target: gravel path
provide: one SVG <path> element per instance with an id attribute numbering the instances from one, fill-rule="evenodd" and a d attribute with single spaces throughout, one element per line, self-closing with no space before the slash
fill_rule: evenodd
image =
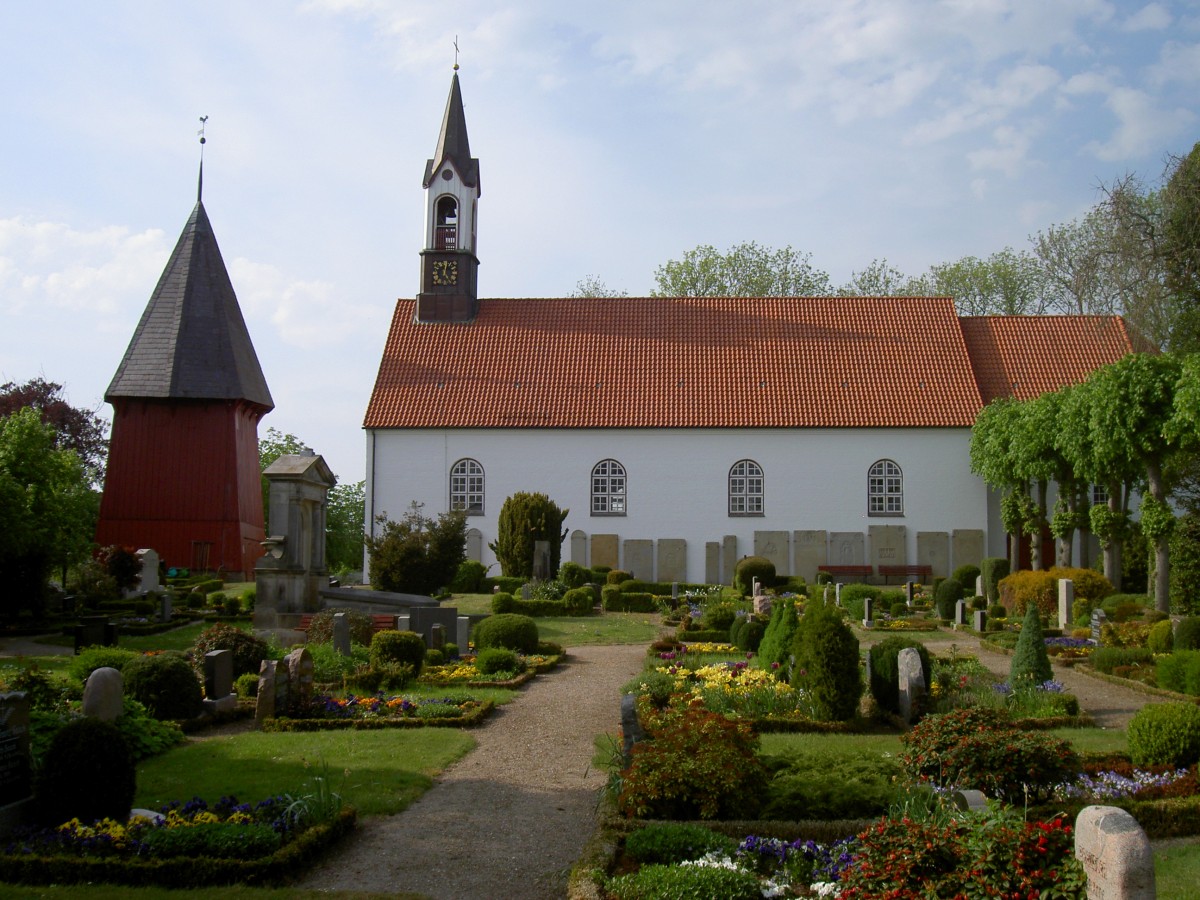
<path id="1" fill-rule="evenodd" d="M 365 819 L 334 855 L 314 869 L 295 887 L 318 890 L 348 890 L 390 893 L 407 890 L 440 900 L 562 900 L 570 869 L 594 830 L 598 793 L 605 775 L 592 767 L 596 735 L 607 732 L 615 736 L 619 726 L 619 688 L 643 669 L 645 645 L 583 647 L 571 650 L 567 662 L 553 674 L 535 679 L 516 700 L 498 709 L 486 725 L 471 732 L 478 742 L 477 748 L 442 774 L 433 788 L 400 815 Z"/>

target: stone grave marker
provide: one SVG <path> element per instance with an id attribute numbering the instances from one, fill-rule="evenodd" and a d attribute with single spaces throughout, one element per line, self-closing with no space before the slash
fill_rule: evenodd
<path id="1" fill-rule="evenodd" d="M 532 575 L 535 580 L 542 581 L 549 579 L 551 575 L 551 561 L 550 542 L 546 540 L 535 540 L 533 560 Z"/>
<path id="2" fill-rule="evenodd" d="M 0 836 L 5 835 L 24 821 L 27 808 L 32 802 L 32 777 L 29 728 L 30 716 L 30 705 L 27 695 L 23 692 L 0 693 Z"/>
<path id="3" fill-rule="evenodd" d="M 94 670 L 89 676 L 85 684 L 82 703 L 83 715 L 111 723 L 123 713 L 123 679 L 119 670 L 111 667 L 101 667 Z"/>
<path id="4" fill-rule="evenodd" d="M 1087 895 L 1090 900 L 1153 900 L 1156 896 L 1153 852 L 1146 834 L 1130 813 L 1117 807 L 1093 805 L 1083 809 L 1077 817 L 1075 825 L 1075 855 L 1082 865 L 1087 876 Z"/>
<path id="5" fill-rule="evenodd" d="M 984 587 L 982 574 L 976 577 L 974 586 L 975 596 L 984 596 Z"/>
<path id="6" fill-rule="evenodd" d="M 873 626 L 873 612 L 874 600 L 870 597 L 864 597 L 864 615 L 863 624 L 865 627 L 869 627 Z"/>
<path id="7" fill-rule="evenodd" d="M 440 651 L 444 649 L 446 642 L 446 627 L 440 623 L 434 623 L 430 629 L 430 636 L 429 645 L 431 649 L 435 649 Z"/>
<path id="8" fill-rule="evenodd" d="M 722 537 L 721 548 L 721 577 L 717 582 L 729 585 L 733 585 L 738 557 L 738 540 L 736 535 L 726 535 Z"/>
<path id="9" fill-rule="evenodd" d="M 907 541 L 907 526 L 897 525 L 869 525 L 868 529 L 870 550 L 870 555 L 866 562 L 874 566 L 899 566 L 908 564 Z"/>
<path id="10" fill-rule="evenodd" d="M 442 635 L 447 635 L 457 628 L 458 610 L 454 607 L 415 607 L 410 610 L 410 630 L 420 634 L 428 647 L 433 647 L 433 629 L 434 625 L 441 625 L 445 630 Z"/>
<path id="11" fill-rule="evenodd" d="M 636 712 L 636 694 L 623 694 L 621 701 L 621 723 L 623 756 L 627 766 L 631 760 L 633 746 L 645 737 Z"/>
<path id="12" fill-rule="evenodd" d="M 709 584 L 721 584 L 721 578 L 720 561 L 721 547 L 719 542 L 710 541 L 705 543 L 705 582 Z"/>
<path id="13" fill-rule="evenodd" d="M 285 658 L 288 670 L 289 694 L 289 700 L 302 706 L 306 704 L 312 697 L 314 681 L 314 666 L 310 651 L 304 647 L 300 647 L 289 653 Z"/>
<path id="14" fill-rule="evenodd" d="M 960 599 L 956 601 L 955 607 L 954 626 L 966 626 L 968 623 L 968 606 L 966 600 Z"/>
<path id="15" fill-rule="evenodd" d="M 85 648 L 89 646 L 117 646 L 118 642 L 117 629 L 115 623 L 109 622 L 107 616 L 93 616 L 80 616 L 79 622 L 74 629 L 74 649 L 76 656 Z"/>
<path id="16" fill-rule="evenodd" d="M 864 535 L 860 532 L 830 532 L 829 537 L 828 559 L 830 565 L 865 565 L 865 544 Z"/>
<path id="17" fill-rule="evenodd" d="M 955 805 L 960 810 L 972 812 L 984 812 L 987 808 L 987 798 L 981 791 L 973 789 L 962 789 L 954 792 L 952 798 Z"/>
<path id="18" fill-rule="evenodd" d="M 399 614 L 395 616 L 395 629 L 399 631 L 407 631 L 411 630 L 410 626 L 411 618 L 410 614 Z"/>
<path id="19" fill-rule="evenodd" d="M 795 530 L 792 536 L 793 557 L 794 561 L 793 571 L 795 575 L 802 576 L 808 583 L 816 580 L 818 566 L 828 564 L 828 545 L 827 532 L 823 530 Z"/>
<path id="20" fill-rule="evenodd" d="M 1091 621 L 1091 638 L 1095 643 L 1099 644 L 1103 627 L 1107 620 L 1105 612 L 1100 607 L 1092 610 Z"/>
<path id="21" fill-rule="evenodd" d="M 161 586 L 159 578 L 159 554 L 152 549 L 142 549 L 137 551 L 136 555 L 140 563 L 140 577 L 138 590 L 143 593 L 157 592 Z"/>
<path id="22" fill-rule="evenodd" d="M 1058 623 L 1060 628 L 1066 629 L 1071 626 L 1074 595 L 1074 582 L 1069 579 L 1059 579 L 1057 583 L 1058 589 Z"/>
<path id="23" fill-rule="evenodd" d="M 980 566 L 984 555 L 984 531 L 980 529 L 956 529 L 952 531 L 951 542 L 952 568 L 958 568 L 964 565 L 971 565 Z"/>
<path id="24" fill-rule="evenodd" d="M 467 530 L 465 538 L 465 542 L 464 551 L 465 559 L 475 561 L 482 561 L 483 539 L 482 531 L 474 527 Z"/>
<path id="25" fill-rule="evenodd" d="M 774 564 L 777 575 L 783 576 L 790 575 L 791 559 L 790 534 L 786 531 L 755 531 L 753 541 L 754 555 L 763 557 L 769 560 Z"/>
<path id="26" fill-rule="evenodd" d="M 274 718 L 276 714 L 276 706 L 278 691 L 277 679 L 283 681 L 286 687 L 286 678 L 278 679 L 279 662 L 275 660 L 264 660 L 260 662 L 259 680 L 256 703 L 255 718 L 257 724 L 261 724 L 264 720 Z"/>
<path id="27" fill-rule="evenodd" d="M 520 592 L 522 601 L 528 601 L 532 599 L 532 587 L 530 583 L 526 583 L 521 586 Z"/>
<path id="28" fill-rule="evenodd" d="M 570 534 L 571 561 L 583 567 L 588 567 L 587 554 L 587 534 L 581 530 L 577 529 Z"/>
<path id="29" fill-rule="evenodd" d="M 843 585 L 841 582 L 835 583 L 835 605 L 839 607 L 842 605 L 841 596 Z"/>
<path id="30" fill-rule="evenodd" d="M 593 567 L 607 567 L 611 569 L 619 568 L 619 536 L 615 534 L 592 534 L 590 542 L 590 551 L 591 563 Z"/>
<path id="31" fill-rule="evenodd" d="M 204 680 L 205 693 L 204 708 L 210 712 L 219 712 L 230 711 L 237 708 L 237 697 L 233 690 L 233 651 L 226 649 L 205 653 L 204 665 L 205 681 Z"/>
<path id="32" fill-rule="evenodd" d="M 918 531 L 916 536 L 917 556 L 916 563 L 931 566 L 931 575 L 945 577 L 950 574 L 949 562 L 950 554 L 950 535 L 946 532 L 922 532 Z"/>
<path id="33" fill-rule="evenodd" d="M 909 647 L 901 650 L 897 659 L 899 682 L 899 716 L 907 723 L 911 723 L 925 693 L 926 688 L 920 656 L 915 648 Z"/>
<path id="34" fill-rule="evenodd" d="M 468 652 L 469 646 L 469 638 L 471 622 L 469 616 L 456 616 L 456 642 L 460 653 L 464 654 Z"/>
<path id="35" fill-rule="evenodd" d="M 914 583 L 911 581 L 906 581 L 904 591 L 905 589 L 905 601 L 907 606 L 911 609 L 914 603 L 915 593 Z"/>
<path id="36" fill-rule="evenodd" d="M 686 539 L 662 538 L 657 541 L 656 549 L 657 557 L 657 580 L 664 582 L 687 581 L 687 543 Z"/>
<path id="37" fill-rule="evenodd" d="M 351 645 L 350 622 L 349 617 L 345 612 L 334 613 L 332 627 L 333 649 L 339 654 L 345 656 L 351 655 Z"/>
<path id="38" fill-rule="evenodd" d="M 624 541 L 623 547 L 624 561 L 624 568 L 636 579 L 644 581 L 654 581 L 654 540 L 631 539 Z"/>
<path id="39" fill-rule="evenodd" d="M 173 605 L 172 592 L 168 590 L 163 592 L 160 597 L 159 616 L 161 622 L 170 622 L 173 616 Z"/>
<path id="40" fill-rule="evenodd" d="M 974 610 L 973 617 L 973 626 L 974 630 L 982 634 L 986 631 L 987 619 L 987 613 L 983 610 Z"/>

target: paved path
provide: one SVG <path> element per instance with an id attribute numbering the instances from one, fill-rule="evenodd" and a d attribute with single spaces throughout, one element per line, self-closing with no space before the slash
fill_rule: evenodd
<path id="1" fill-rule="evenodd" d="M 562 900 L 570 869 L 594 831 L 598 792 L 606 776 L 590 763 L 596 754 L 595 737 L 604 732 L 615 736 L 619 727 L 619 688 L 643 669 L 645 645 L 583 647 L 571 650 L 569 660 L 559 671 L 530 683 L 516 700 L 500 708 L 486 725 L 472 732 L 479 746 L 438 778 L 436 785 L 408 809 L 392 817 L 371 817 L 330 857 L 295 886 L 306 889 L 384 892 L 410 891 L 441 900 Z"/>

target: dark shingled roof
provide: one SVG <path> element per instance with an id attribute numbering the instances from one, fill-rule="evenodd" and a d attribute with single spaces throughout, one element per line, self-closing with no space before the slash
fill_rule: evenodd
<path id="1" fill-rule="evenodd" d="M 117 397 L 179 399 L 244 399 L 271 410 L 274 406 L 203 203 L 197 202 L 144 312 L 121 363 L 104 397 L 108 402 Z"/>
<path id="2" fill-rule="evenodd" d="M 479 161 L 471 156 L 458 76 L 456 72 L 452 78 L 451 89 L 434 157 L 427 161 L 423 184 L 426 189 L 445 161 L 452 163 L 465 184 L 470 187 L 479 187 Z"/>

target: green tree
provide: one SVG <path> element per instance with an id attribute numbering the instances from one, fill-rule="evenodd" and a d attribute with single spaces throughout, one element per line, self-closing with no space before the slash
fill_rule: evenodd
<path id="1" fill-rule="evenodd" d="M 356 570 L 363 566 L 365 541 L 364 528 L 365 506 L 365 480 L 350 484 L 337 484 L 329 491 L 326 514 L 326 556 L 328 568 L 334 572 Z"/>
<path id="2" fill-rule="evenodd" d="M 20 409 L 28 407 L 37 411 L 42 422 L 53 427 L 55 448 L 74 450 L 83 464 L 93 485 L 102 486 L 108 449 L 107 422 L 99 417 L 96 411 L 71 406 L 63 396 L 63 385 L 36 378 L 19 385 L 12 381 L 0 386 L 0 417 L 10 415 Z"/>
<path id="3" fill-rule="evenodd" d="M 872 261 L 863 271 L 852 272 L 850 281 L 838 288 L 836 293 L 840 296 L 860 296 L 867 297 L 890 296 L 920 296 L 927 292 L 925 284 L 920 278 L 912 278 L 890 265 L 886 259 Z"/>
<path id="4" fill-rule="evenodd" d="M 434 595 L 450 584 L 459 566 L 465 558 L 466 518 L 462 511 L 440 514 L 436 520 L 426 517 L 421 511 L 424 505 L 414 502 L 399 522 L 391 521 L 384 515 L 378 516 L 379 534 L 365 538 L 369 562 L 370 581 L 376 590 Z"/>
<path id="5" fill-rule="evenodd" d="M 821 296 L 832 294 L 829 276 L 811 265 L 811 254 L 798 251 L 789 246 L 778 249 L 767 248 L 752 241 L 735 245 L 723 253 L 708 245 L 701 245 L 684 253 L 682 259 L 669 261 L 655 271 L 656 288 L 651 295 L 663 297 Z"/>
<path id="6" fill-rule="evenodd" d="M 42 422 L 37 410 L 28 406 L 0 419 L 0 584 L 4 585 L 2 613 L 9 617 L 26 608 L 39 615 L 43 610 L 50 568 L 82 561 L 90 550 L 98 512 L 98 495 L 91 490 L 89 474 L 74 450 L 57 448 L 54 428 Z"/>
<path id="7" fill-rule="evenodd" d="M 825 602 L 822 596 L 818 595 L 808 600 L 793 639 L 795 662 L 792 673 L 792 685 L 806 691 L 818 721 L 847 721 L 855 716 L 863 690 L 863 685 L 859 665 L 859 642 L 837 608 Z"/>
<path id="8" fill-rule="evenodd" d="M 1064 314 L 1089 315 L 1121 313 L 1121 299 L 1113 280 L 1113 257 L 1114 223 L 1104 206 L 1096 206 L 1082 217 L 1062 225 L 1052 225 L 1030 239 L 1044 274 L 1044 288 L 1053 311 Z"/>
<path id="9" fill-rule="evenodd" d="M 578 281 L 575 290 L 569 293 L 567 297 L 580 298 L 619 298 L 628 296 L 627 291 L 611 288 L 597 275 L 588 275 Z"/>
<path id="10" fill-rule="evenodd" d="M 1186 156 L 1173 160 L 1169 167 L 1164 194 L 1165 206 L 1163 248 L 1167 290 L 1180 305 L 1181 317 L 1172 342 L 1173 349 L 1192 352 L 1200 350 L 1200 142 L 1197 142 Z"/>
<path id="11" fill-rule="evenodd" d="M 983 260 L 971 255 L 954 262 L 934 265 L 919 283 L 922 294 L 953 297 L 959 314 L 966 316 L 993 315 L 1024 315 L 1041 314 L 1047 311 L 1044 273 L 1041 265 L 1033 254 L 1007 247 Z"/>
<path id="12" fill-rule="evenodd" d="M 1039 611 L 1036 604 L 1031 602 L 1028 606 L 1019 637 L 1010 666 L 1009 683 L 1014 690 L 1026 689 L 1046 682 L 1054 678 L 1048 654 L 1045 646 L 1044 637 Z"/>
<path id="13" fill-rule="evenodd" d="M 544 493 L 517 492 L 505 500 L 500 512 L 497 525 L 497 541 L 488 545 L 500 564 L 504 576 L 529 578 L 533 573 L 535 541 L 547 541 L 550 546 L 550 577 L 558 571 L 561 554 L 561 545 L 567 534 L 562 525 L 569 513 L 569 509 L 561 509 Z"/>
<path id="14" fill-rule="evenodd" d="M 1015 442 L 1018 434 L 1021 409 L 1019 402 L 1010 398 L 998 398 L 983 408 L 972 428 L 969 449 L 971 469 L 989 486 L 1003 493 L 1001 507 L 1002 523 L 1009 537 L 1009 554 L 1011 569 L 1017 570 L 1017 553 L 1024 515 L 1024 508 L 1028 500 L 1028 483 L 1019 470 Z"/>

